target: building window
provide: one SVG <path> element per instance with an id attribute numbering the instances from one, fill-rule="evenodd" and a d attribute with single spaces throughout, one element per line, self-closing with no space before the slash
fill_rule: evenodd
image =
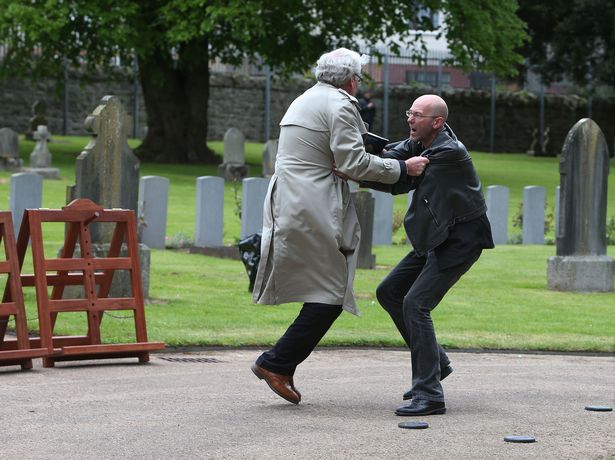
<path id="1" fill-rule="evenodd" d="M 438 71 L 416 70 L 412 70 L 410 71 L 406 71 L 406 83 L 410 84 L 414 82 L 432 86 L 435 87 L 447 85 L 450 85 L 451 80 L 451 76 L 449 72 L 442 72 L 438 74 Z M 440 75 L 442 81 L 438 82 L 438 77 Z"/>
<path id="2" fill-rule="evenodd" d="M 418 11 L 415 18 L 409 21 L 409 27 L 413 30 L 418 30 L 422 31 L 429 30 L 436 30 L 440 28 L 441 22 L 440 13 L 429 8 L 421 7 Z"/>

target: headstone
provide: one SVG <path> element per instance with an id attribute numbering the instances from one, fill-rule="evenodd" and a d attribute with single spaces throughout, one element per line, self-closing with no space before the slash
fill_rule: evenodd
<path id="1" fill-rule="evenodd" d="M 559 216 L 560 194 L 560 186 L 556 186 L 555 191 L 555 217 L 554 215 L 555 223 L 554 222 L 555 230 L 555 234 L 557 237 L 558 230 L 559 220 Z"/>
<path id="2" fill-rule="evenodd" d="M 19 145 L 18 134 L 11 129 L 6 127 L 0 129 L 0 170 L 16 171 L 21 169 L 23 162 L 19 155 Z"/>
<path id="3" fill-rule="evenodd" d="M 29 121 L 29 130 L 25 134 L 25 138 L 29 140 L 35 140 L 34 134 L 37 130 L 39 125 L 48 126 L 48 123 L 45 115 L 46 113 L 46 103 L 41 100 L 36 100 L 32 106 L 32 116 Z"/>
<path id="4" fill-rule="evenodd" d="M 219 176 L 223 177 L 227 181 L 238 181 L 248 176 L 249 169 L 245 162 L 245 155 L 244 150 L 245 138 L 241 131 L 236 128 L 229 128 L 224 135 L 224 146 L 223 163 L 218 166 L 218 170 Z"/>
<path id="5" fill-rule="evenodd" d="M 392 245 L 392 240 L 393 214 L 394 196 L 388 193 L 371 190 L 371 193 L 374 199 L 373 237 L 372 242 L 373 245 Z"/>
<path id="6" fill-rule="evenodd" d="M 560 188 L 558 222 L 556 238 L 556 256 L 548 258 L 548 289 L 564 291 L 590 291 L 609 292 L 614 290 L 615 261 L 606 255 L 606 212 L 609 166 L 609 155 L 606 140 L 599 126 L 590 119 L 586 118 L 577 122 L 571 129 L 566 137 L 560 158 Z"/>
<path id="7" fill-rule="evenodd" d="M 44 178 L 51 179 L 60 179 L 59 169 L 51 167 L 52 156 L 48 148 L 48 142 L 50 139 L 50 134 L 45 125 L 39 125 L 33 136 L 36 141 L 36 144 L 34 149 L 30 155 L 30 167 L 23 169 L 27 172 L 35 173 L 40 175 Z"/>
<path id="8" fill-rule="evenodd" d="M 77 158 L 76 163 L 76 177 L 75 198 L 87 198 L 106 208 L 119 208 L 137 211 L 139 179 L 139 161 L 127 144 L 127 135 L 132 132 L 132 119 L 126 112 L 119 99 L 115 96 L 104 96 L 94 112 L 85 119 L 85 128 L 92 136 L 89 143 Z M 111 240 L 111 227 L 103 227 L 91 226 L 91 238 L 94 243 Z"/>
<path id="9" fill-rule="evenodd" d="M 224 227 L 223 223 L 224 211 L 224 180 L 219 177 L 204 176 L 197 178 L 196 213 L 195 247 L 218 247 L 223 245 L 223 231 Z"/>
<path id="10" fill-rule="evenodd" d="M 247 178 L 242 181 L 242 207 L 240 239 L 242 239 L 254 233 L 262 233 L 263 217 L 263 207 L 264 201 L 269 185 L 269 179 L 263 178 Z"/>
<path id="11" fill-rule="evenodd" d="M 523 190 L 523 208 L 522 217 L 523 221 L 522 240 L 522 244 L 544 244 L 545 198 L 545 191 L 544 187 L 538 186 L 526 186 Z"/>
<path id="12" fill-rule="evenodd" d="M 10 182 L 10 199 L 9 210 L 12 212 L 15 235 L 18 235 L 19 230 L 23 218 L 23 214 L 26 209 L 37 209 L 41 207 L 42 201 L 42 177 L 36 174 L 23 172 L 11 175 Z"/>
<path id="13" fill-rule="evenodd" d="M 139 161 L 127 144 L 127 137 L 132 131 L 132 120 L 117 96 L 105 96 L 91 114 L 86 117 L 84 124 L 86 131 L 91 134 L 90 142 L 76 159 L 76 183 L 71 198 L 87 198 L 107 209 L 112 208 L 130 209 L 136 213 L 138 209 Z M 100 246 L 100 253 L 104 254 L 112 236 L 113 226 L 104 224 L 93 225 L 89 226 L 91 241 L 96 247 Z M 139 252 L 142 274 L 144 297 L 148 297 L 150 249 L 145 245 L 139 243 Z M 120 288 L 119 296 L 131 296 L 124 289 L 129 288 L 130 284 L 114 276 L 112 292 Z M 127 278 L 129 272 L 115 273 Z"/>
<path id="14" fill-rule="evenodd" d="M 143 176 L 139 182 L 139 197 L 138 201 L 139 209 L 138 219 L 139 227 L 140 241 L 144 244 L 151 248 L 165 249 L 165 241 L 167 218 L 169 179 L 157 176 Z"/>
<path id="15" fill-rule="evenodd" d="M 275 164 L 277 155 L 278 145 L 278 139 L 275 139 L 267 141 L 264 147 L 262 160 L 263 166 L 262 175 L 266 178 L 270 178 L 275 172 Z"/>
<path id="16" fill-rule="evenodd" d="M 508 240 L 508 217 L 509 195 L 509 190 L 506 186 L 493 185 L 487 187 L 487 216 L 491 226 L 493 240 L 495 244 L 507 244 Z"/>
<path id="17" fill-rule="evenodd" d="M 352 194 L 361 231 L 361 236 L 358 251 L 357 268 L 371 269 L 375 268 L 375 256 L 372 252 L 373 229 L 374 221 L 374 204 L 375 200 L 370 192 L 364 191 L 360 191 L 357 193 Z"/>

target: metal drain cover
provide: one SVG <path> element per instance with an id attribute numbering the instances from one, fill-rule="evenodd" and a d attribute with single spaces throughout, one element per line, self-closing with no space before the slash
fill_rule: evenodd
<path id="1" fill-rule="evenodd" d="M 215 358 L 197 357 L 160 357 L 158 358 L 169 362 L 190 363 L 220 363 L 224 362 Z"/>

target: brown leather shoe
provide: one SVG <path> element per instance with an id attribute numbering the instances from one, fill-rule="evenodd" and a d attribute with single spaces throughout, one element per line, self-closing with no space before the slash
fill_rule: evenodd
<path id="1" fill-rule="evenodd" d="M 295 387 L 294 382 L 293 376 L 290 376 L 290 385 L 293 390 L 299 397 L 300 400 L 301 398 L 301 394 L 297 388 Z"/>
<path id="2" fill-rule="evenodd" d="M 274 373 L 269 371 L 254 363 L 251 367 L 252 372 L 260 379 L 265 381 L 271 389 L 275 393 L 286 400 L 294 404 L 298 404 L 300 402 L 301 398 L 300 394 L 293 389 L 294 385 L 292 383 L 292 377 Z"/>

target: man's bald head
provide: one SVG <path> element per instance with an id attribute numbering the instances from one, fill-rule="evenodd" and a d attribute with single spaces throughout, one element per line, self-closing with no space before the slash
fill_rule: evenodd
<path id="1" fill-rule="evenodd" d="M 429 110 L 429 115 L 441 117 L 446 121 L 448 117 L 448 108 L 446 103 L 440 96 L 431 94 L 426 94 L 428 95 L 423 95 L 416 99 L 413 105 L 417 104 L 424 108 L 425 110 Z"/>

